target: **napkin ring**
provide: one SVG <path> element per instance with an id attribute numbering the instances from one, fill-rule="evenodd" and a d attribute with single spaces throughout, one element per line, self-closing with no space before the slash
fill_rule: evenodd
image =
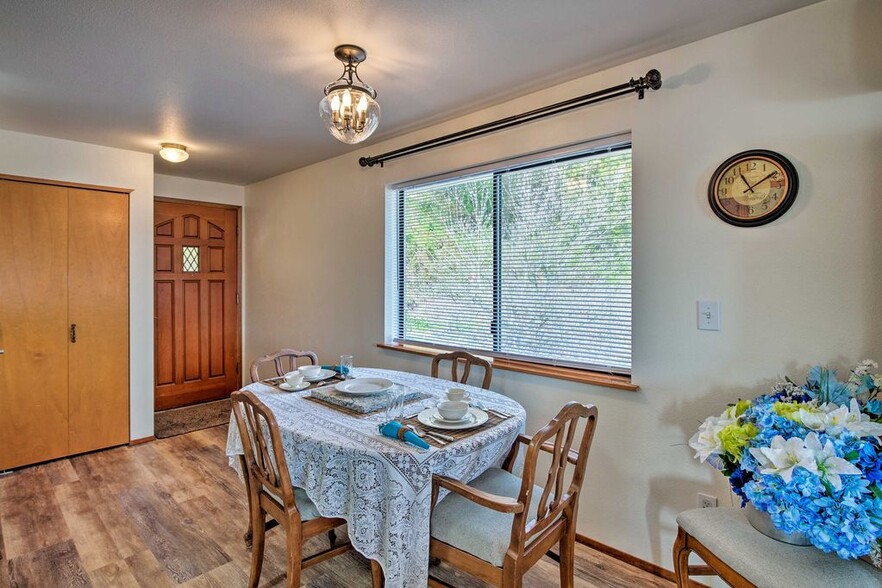
<path id="1" fill-rule="evenodd" d="M 409 427 L 403 426 L 398 429 L 396 434 L 397 434 L 398 439 L 404 441 L 405 439 L 405 434 L 410 431 Z"/>

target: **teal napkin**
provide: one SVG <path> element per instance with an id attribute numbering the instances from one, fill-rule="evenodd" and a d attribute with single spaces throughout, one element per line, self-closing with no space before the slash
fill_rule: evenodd
<path id="1" fill-rule="evenodd" d="M 379 426 L 379 432 L 383 435 L 391 438 L 403 440 L 421 449 L 429 449 L 429 445 L 419 437 L 415 433 L 398 422 L 393 420 Z M 404 429 L 403 433 L 400 431 Z"/>
<path id="2" fill-rule="evenodd" d="M 339 365 L 322 365 L 321 368 L 323 369 L 332 370 L 342 375 L 348 375 L 349 369 Z"/>

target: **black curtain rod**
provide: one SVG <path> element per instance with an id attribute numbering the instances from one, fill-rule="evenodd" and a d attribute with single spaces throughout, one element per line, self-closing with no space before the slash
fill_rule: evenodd
<path id="1" fill-rule="evenodd" d="M 658 90 L 662 85 L 661 74 L 657 69 L 650 69 L 645 76 L 638 79 L 632 78 L 629 82 L 543 107 L 466 129 L 419 143 L 387 152 L 377 156 L 360 157 L 359 164 L 363 167 L 372 167 L 378 163 L 381 167 L 388 161 L 480 136 L 592 104 L 623 96 L 635 92 L 643 100 L 646 90 Z"/>

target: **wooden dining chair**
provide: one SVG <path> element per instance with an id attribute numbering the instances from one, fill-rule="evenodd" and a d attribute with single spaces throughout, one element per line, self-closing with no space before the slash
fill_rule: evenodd
<path id="1" fill-rule="evenodd" d="M 532 437 L 518 436 L 501 468 L 491 468 L 468 484 L 446 477 L 433 477 L 430 556 L 444 561 L 493 585 L 508 588 L 521 588 L 524 573 L 546 554 L 559 561 L 561 587 L 573 588 L 576 521 L 579 497 L 598 414 L 596 407 L 569 401 L 551 422 Z M 543 487 L 534 485 L 540 451 L 551 455 L 551 463 Z M 527 446 L 522 478 L 512 472 L 522 444 Z M 586 419 L 577 449 L 572 448 L 582 418 Z M 431 577 L 428 585 L 446 587 L 450 585 Z M 451 492 L 435 505 L 441 487 Z M 559 557 L 549 551 L 555 544 L 559 545 Z"/>
<path id="2" fill-rule="evenodd" d="M 431 373 L 432 377 L 439 377 L 439 366 L 442 361 L 451 360 L 451 381 L 455 381 L 461 383 L 468 383 L 471 367 L 475 365 L 482 367 L 484 375 L 481 388 L 488 389 L 492 378 L 492 366 L 490 362 L 464 351 L 453 351 L 453 352 L 437 354 L 433 357 L 431 365 Z M 463 368 L 462 377 L 458 377 L 458 369 L 461 365 Z"/>
<path id="3" fill-rule="evenodd" d="M 297 360 L 304 357 L 309 359 L 312 365 L 318 365 L 318 358 L 317 354 L 311 351 L 298 350 L 285 348 L 258 358 L 253 361 L 250 368 L 251 381 L 256 382 L 260 380 L 259 373 L 259 369 L 261 365 L 272 362 L 275 367 L 275 376 L 282 376 L 291 371 L 297 369 Z"/>
<path id="4" fill-rule="evenodd" d="M 347 522 L 343 518 L 323 518 L 304 490 L 292 486 L 277 423 L 271 411 L 250 392 L 241 390 L 231 394 L 233 410 L 241 438 L 244 453 L 246 488 L 249 497 L 250 525 L 252 536 L 252 549 L 249 588 L 258 587 L 263 562 L 266 530 L 278 526 L 284 527 L 287 539 L 287 588 L 300 587 L 301 570 L 348 551 L 353 546 L 347 541 L 337 546 L 333 530 Z M 301 546 L 307 539 L 329 532 L 330 548 L 304 559 Z M 265 520 L 269 514 L 271 521 Z"/>

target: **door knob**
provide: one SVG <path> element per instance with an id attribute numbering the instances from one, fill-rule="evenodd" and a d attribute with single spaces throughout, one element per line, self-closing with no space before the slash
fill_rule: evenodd
<path id="1" fill-rule="evenodd" d="M 1 355 L 5 354 L 5 350 L 4 349 L 0 349 L 0 355 Z"/>

